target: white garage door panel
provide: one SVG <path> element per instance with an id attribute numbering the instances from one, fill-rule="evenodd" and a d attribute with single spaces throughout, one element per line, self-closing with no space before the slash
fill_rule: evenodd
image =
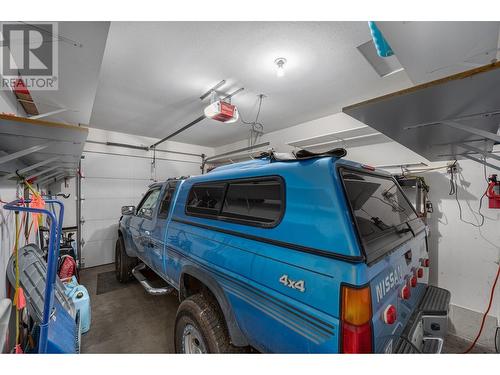
<path id="1" fill-rule="evenodd" d="M 82 215 L 86 221 L 103 219 L 108 220 L 115 219 L 117 222 L 121 214 L 121 207 L 125 205 L 135 205 L 139 202 L 140 196 L 135 198 L 120 198 L 112 199 L 108 198 L 102 199 L 86 199 L 82 203 Z"/>
<path id="2" fill-rule="evenodd" d="M 82 255 L 84 263 L 86 268 L 104 264 L 114 263 L 114 248 L 116 239 L 112 240 L 92 241 L 85 244 L 82 249 Z"/>
<path id="3" fill-rule="evenodd" d="M 86 152 L 82 164 L 83 175 L 82 184 L 82 210 L 81 215 L 85 221 L 82 226 L 82 239 L 86 242 L 82 249 L 82 256 L 86 268 L 87 267 L 114 262 L 114 248 L 117 236 L 118 222 L 121 212 L 121 207 L 127 205 L 137 205 L 151 183 L 151 159 Z M 164 160 L 156 160 L 156 178 L 161 182 L 169 177 L 200 174 L 200 163 Z"/>
<path id="4" fill-rule="evenodd" d="M 118 178 L 142 179 L 146 180 L 150 178 L 150 160 L 148 159 L 111 155 L 107 155 L 90 153 L 85 153 L 85 158 L 82 163 L 84 167 L 83 171 L 85 176 L 93 177 Z"/>
<path id="5" fill-rule="evenodd" d="M 88 200 L 96 198 L 100 199 L 111 198 L 116 198 L 135 199 L 137 195 L 145 192 L 145 186 L 149 185 L 152 181 L 148 180 L 137 180 L 117 179 L 95 178 L 85 178 L 85 193 L 84 198 Z"/>
<path id="6" fill-rule="evenodd" d="M 83 237 L 86 242 L 107 240 L 111 240 L 116 238 L 116 234 L 118 229 L 118 219 L 111 219 L 109 220 L 102 220 L 86 221 L 82 227 L 82 231 Z"/>
<path id="7" fill-rule="evenodd" d="M 151 179 L 151 159 L 124 156 L 108 155 L 89 153 L 85 153 L 85 158 L 82 163 L 84 168 L 83 170 L 84 176 L 88 176 L 94 178 L 98 177 L 111 179 L 114 178 L 118 179 L 147 180 Z M 164 179 L 181 175 L 192 174 L 199 174 L 201 161 L 190 162 L 156 159 L 156 173 L 158 179 Z"/>
<path id="8" fill-rule="evenodd" d="M 158 180 L 165 180 L 169 178 L 183 176 L 195 175 L 199 175 L 201 172 L 200 166 L 202 162 L 198 163 L 176 162 L 172 161 L 158 160 L 156 164 L 156 176 Z"/>

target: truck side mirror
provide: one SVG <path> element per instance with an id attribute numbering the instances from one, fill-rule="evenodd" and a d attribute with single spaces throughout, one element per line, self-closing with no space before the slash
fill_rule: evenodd
<path id="1" fill-rule="evenodd" d="M 121 211 L 122 215 L 131 215 L 135 213 L 135 206 L 122 206 Z"/>

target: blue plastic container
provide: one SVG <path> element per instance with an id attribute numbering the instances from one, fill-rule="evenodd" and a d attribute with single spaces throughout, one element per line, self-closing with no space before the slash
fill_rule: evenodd
<path id="1" fill-rule="evenodd" d="M 66 290 L 65 294 L 73 301 L 76 310 L 80 317 L 80 321 L 81 333 L 85 333 L 90 330 L 91 320 L 91 310 L 90 297 L 88 292 L 86 288 L 82 285 L 78 284 L 75 276 L 73 276 L 70 282 L 66 283 Z"/>

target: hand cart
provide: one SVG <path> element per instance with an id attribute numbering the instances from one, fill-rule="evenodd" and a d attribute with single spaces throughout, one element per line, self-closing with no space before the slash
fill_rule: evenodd
<path id="1" fill-rule="evenodd" d="M 4 205 L 4 209 L 18 212 L 20 211 L 47 215 L 50 222 L 50 229 L 49 244 L 47 258 L 47 268 L 44 295 L 42 319 L 39 326 L 38 353 L 77 353 L 79 350 L 79 338 L 80 334 L 79 329 L 78 318 L 77 316 L 76 321 L 54 296 L 54 292 L 56 284 L 57 268 L 60 242 L 64 212 L 64 205 L 60 201 L 53 199 L 46 200 L 45 203 L 50 204 L 55 204 L 59 206 L 59 214 L 57 218 L 54 212 L 47 209 L 27 207 L 31 200 L 27 199 L 16 200 Z"/>

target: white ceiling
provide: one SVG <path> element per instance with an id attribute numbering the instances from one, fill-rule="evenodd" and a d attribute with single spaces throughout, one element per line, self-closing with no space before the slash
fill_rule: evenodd
<path id="1" fill-rule="evenodd" d="M 412 85 L 404 72 L 381 79 L 355 47 L 371 39 L 366 22 L 154 22 L 147 23 L 131 22 L 112 22 L 100 73 L 99 84 L 90 122 L 91 126 L 128 133 L 161 138 L 180 128 L 200 115 L 207 104 L 198 97 L 224 78 L 228 82 L 225 87 L 229 92 L 242 86 L 246 89 L 233 100 L 246 122 L 254 119 L 259 93 L 265 94 L 260 119 L 268 132 L 338 112 L 343 105 Z M 249 127 L 241 123 L 224 124 L 209 120 L 204 120 L 191 129 L 176 136 L 174 140 L 208 146 L 219 146 L 248 137 Z M 274 61 L 278 56 L 288 59 L 285 77 L 276 78 Z"/>
<path id="2" fill-rule="evenodd" d="M 233 101 L 246 121 L 254 120 L 259 93 L 265 94 L 260 120 L 269 132 L 339 112 L 343 106 L 398 90 L 454 72 L 470 69 L 470 61 L 462 62 L 472 56 L 472 63 L 483 64 L 486 55 L 480 55 L 498 40 L 498 24 L 450 22 L 442 24 L 393 22 L 379 24 L 406 70 L 383 78 L 376 73 L 356 47 L 372 39 L 366 22 L 111 22 L 64 22 L 59 24 L 59 33 L 64 37 L 79 41 L 84 46 L 80 48 L 60 44 L 60 90 L 56 92 L 38 92 L 32 93 L 41 111 L 49 111 L 58 106 L 78 110 L 47 117 L 52 120 L 88 124 L 92 127 L 157 138 L 165 137 L 199 116 L 208 102 L 200 101 L 199 96 L 223 79 L 228 82 L 223 88 L 230 92 L 240 87 L 246 88 Z M 224 124 L 209 120 L 204 120 L 173 140 L 214 147 L 245 139 L 250 128 L 242 123 Z M 285 77 L 276 78 L 274 60 L 278 57 L 288 58 Z M 433 73 L 431 69 L 445 67 Z"/>
<path id="3" fill-rule="evenodd" d="M 86 124 L 90 123 L 90 118 L 98 83 L 98 78 L 110 22 L 58 22 L 58 35 L 64 39 L 58 45 L 59 62 L 58 67 L 58 90 L 52 91 L 30 91 L 40 113 L 45 113 L 63 108 L 69 109 L 67 112 L 48 117 L 46 119 L 76 124 Z M 75 42 L 78 46 L 73 45 L 71 41 Z"/>
<path id="4" fill-rule="evenodd" d="M 416 84 L 430 81 L 488 64 L 498 57 L 499 35 L 500 22 L 408 22 L 378 22 L 377 24 L 412 81 Z"/>

